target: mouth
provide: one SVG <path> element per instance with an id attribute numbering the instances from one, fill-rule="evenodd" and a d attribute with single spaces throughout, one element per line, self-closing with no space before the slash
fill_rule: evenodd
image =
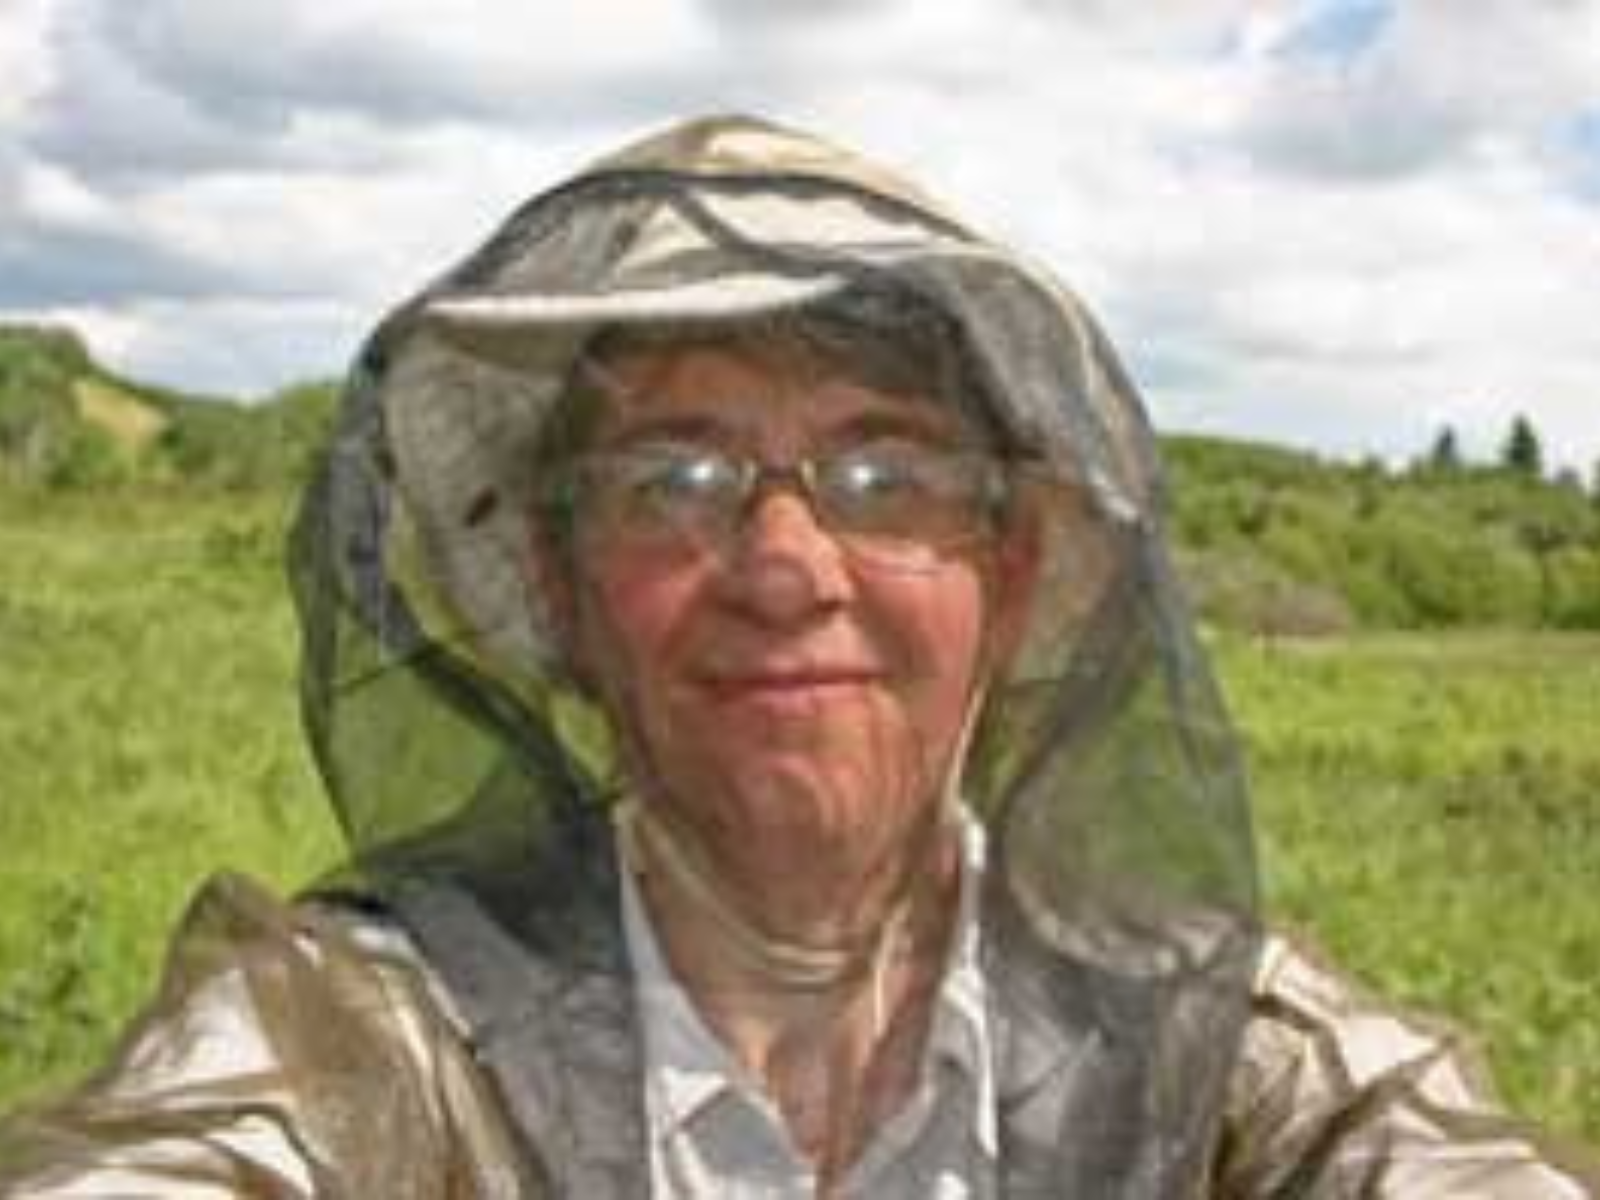
<path id="1" fill-rule="evenodd" d="M 880 681 L 879 672 L 858 668 L 809 668 L 802 668 L 731 673 L 707 679 L 704 686 L 713 698 L 720 701 L 763 701 L 776 703 L 813 701 L 868 688 Z"/>

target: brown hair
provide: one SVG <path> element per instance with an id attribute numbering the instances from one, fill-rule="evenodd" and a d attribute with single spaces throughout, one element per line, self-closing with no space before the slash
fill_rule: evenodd
<path id="1" fill-rule="evenodd" d="M 840 374 L 885 392 L 947 404 L 965 418 L 977 443 L 1004 453 L 1009 442 L 980 365 L 958 323 L 930 301 L 906 289 L 857 289 L 802 308 L 736 320 L 693 320 L 607 325 L 594 332 L 574 357 L 561 398 L 540 432 L 534 448 L 534 479 L 550 481 L 560 475 L 560 465 L 589 446 L 610 397 L 604 382 L 605 364 L 642 351 L 757 348 L 787 357 L 825 375 Z M 535 486 L 535 507 L 555 509 L 545 514 L 545 530 L 563 539 L 570 513 Z"/>

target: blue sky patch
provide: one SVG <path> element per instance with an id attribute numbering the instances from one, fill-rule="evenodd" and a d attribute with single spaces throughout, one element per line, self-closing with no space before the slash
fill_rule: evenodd
<path id="1" fill-rule="evenodd" d="M 1300 18 L 1277 50 L 1285 58 L 1330 58 L 1345 60 L 1357 58 L 1377 41 L 1395 16 L 1391 0 L 1311 0 L 1302 7 Z"/>
<path id="2" fill-rule="evenodd" d="M 1573 191 L 1587 202 L 1600 204 L 1600 107 L 1591 107 L 1580 112 L 1565 125 L 1559 138 L 1561 159 L 1566 163 L 1565 175 Z"/>
<path id="3" fill-rule="evenodd" d="M 1600 160 L 1600 106 L 1581 111 L 1572 122 L 1570 133 L 1572 144 L 1582 153 Z"/>

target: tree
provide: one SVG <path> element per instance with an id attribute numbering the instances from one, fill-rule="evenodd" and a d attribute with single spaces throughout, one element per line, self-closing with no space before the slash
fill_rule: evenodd
<path id="1" fill-rule="evenodd" d="M 1443 473 L 1452 473 L 1460 469 L 1462 462 L 1457 434 L 1451 426 L 1447 425 L 1441 428 L 1432 445 L 1427 458 L 1427 467 L 1431 470 Z"/>
<path id="2" fill-rule="evenodd" d="M 1543 475 L 1543 453 L 1541 440 L 1528 418 L 1520 413 L 1514 417 L 1501 451 L 1501 464 L 1513 474 L 1526 478 L 1535 479 Z"/>

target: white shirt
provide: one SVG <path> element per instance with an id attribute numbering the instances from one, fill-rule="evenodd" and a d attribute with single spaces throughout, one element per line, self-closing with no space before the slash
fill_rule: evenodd
<path id="1" fill-rule="evenodd" d="M 776 1106 L 707 1026 L 668 966 L 630 871 L 621 872 L 625 939 L 633 970 L 645 1061 L 645 1100 L 652 1194 L 658 1200 L 722 1197 L 732 1200 L 799 1200 L 817 1195 L 817 1177 L 810 1163 L 796 1150 Z M 945 975 L 937 993 L 917 1085 L 903 1107 L 876 1134 L 836 1187 L 835 1196 L 896 1200 L 974 1200 L 994 1196 L 997 1130 L 991 1045 L 979 959 L 980 929 L 976 907 L 984 855 L 983 828 L 971 818 L 963 820 L 961 889 L 957 919 Z"/>

